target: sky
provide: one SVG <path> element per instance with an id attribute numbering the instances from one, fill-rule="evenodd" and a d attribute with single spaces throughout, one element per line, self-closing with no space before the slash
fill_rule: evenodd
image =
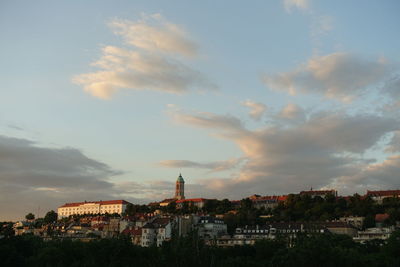
<path id="1" fill-rule="evenodd" d="M 33 1 L 5 0 L 0 2 L 0 220 L 17 220 L 32 212 L 38 217 L 67 202 L 122 199 L 141 204 L 173 197 L 176 178 L 181 173 L 185 180 L 185 194 L 188 199 L 196 197 L 240 199 L 254 194 L 267 195 L 288 194 L 310 189 L 337 189 L 340 195 L 363 194 L 368 190 L 400 189 L 400 59 L 399 52 L 400 4 L 397 0 L 345 1 L 290 0 L 272 1 L 108 1 Z"/>

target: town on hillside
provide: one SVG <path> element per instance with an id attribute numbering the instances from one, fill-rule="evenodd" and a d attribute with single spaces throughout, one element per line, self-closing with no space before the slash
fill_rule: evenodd
<path id="1" fill-rule="evenodd" d="M 174 197 L 145 205 L 136 205 L 124 200 L 90 201 L 66 203 L 54 211 L 49 211 L 44 218 L 37 218 L 31 213 L 27 215 L 25 220 L 12 223 L 3 222 L 0 229 L 0 239 L 9 236 L 30 235 L 39 236 L 45 240 L 64 239 L 87 241 L 106 238 L 125 237 L 130 239 L 133 244 L 144 247 L 159 246 L 175 237 L 183 237 L 194 233 L 207 244 L 222 247 L 255 244 L 258 240 L 283 238 L 289 246 L 298 235 L 309 235 L 330 233 L 350 236 L 355 241 L 362 243 L 376 239 L 386 241 L 394 231 L 400 227 L 400 190 L 367 191 L 365 195 L 339 196 L 335 190 L 310 190 L 292 194 L 267 196 L 253 195 L 241 200 L 193 198 L 185 198 L 184 179 L 180 174 L 177 180 Z"/>

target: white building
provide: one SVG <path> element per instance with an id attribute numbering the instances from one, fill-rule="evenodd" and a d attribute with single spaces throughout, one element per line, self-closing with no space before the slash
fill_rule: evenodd
<path id="1" fill-rule="evenodd" d="M 393 227 L 384 227 L 382 228 L 368 228 L 364 230 L 366 231 L 358 231 L 358 236 L 354 237 L 353 240 L 362 243 L 372 240 L 376 239 L 385 240 L 389 238 L 392 233 L 393 233 L 394 229 Z"/>
<path id="2" fill-rule="evenodd" d="M 114 213 L 121 214 L 125 211 L 126 207 L 130 203 L 124 200 L 110 200 L 106 201 L 82 202 L 71 203 L 67 203 L 63 205 L 58 208 L 58 219 L 73 215 L 94 214 L 112 214 Z"/>
<path id="3" fill-rule="evenodd" d="M 204 216 L 199 219 L 197 227 L 198 229 L 198 234 L 200 238 L 207 239 L 211 239 L 219 237 L 227 234 L 227 226 L 224 222 L 223 220 L 215 218 L 215 217 L 208 216 Z"/>
<path id="4" fill-rule="evenodd" d="M 142 230 L 141 245 L 143 247 L 148 247 L 154 245 L 161 246 L 163 242 L 169 240 L 172 236 L 172 224 L 170 218 L 157 218 L 143 226 Z"/>

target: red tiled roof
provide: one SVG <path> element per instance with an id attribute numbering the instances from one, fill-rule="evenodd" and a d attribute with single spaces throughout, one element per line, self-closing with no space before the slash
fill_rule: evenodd
<path id="1" fill-rule="evenodd" d="M 369 196 L 393 196 L 400 195 L 400 190 L 389 190 L 373 191 L 369 191 L 368 189 L 367 194 Z"/>
<path id="2" fill-rule="evenodd" d="M 138 229 L 133 229 L 135 228 L 131 229 L 127 228 L 122 231 L 122 234 L 125 234 L 133 236 L 137 236 L 140 235 L 138 236 L 142 235 L 142 228 L 140 227 L 136 228 Z"/>
<path id="3" fill-rule="evenodd" d="M 281 195 L 283 196 L 278 196 L 278 201 L 286 201 L 288 197 L 287 195 Z"/>
<path id="4" fill-rule="evenodd" d="M 389 214 L 385 213 L 383 214 L 376 214 L 375 217 L 375 221 L 378 222 L 383 222 L 387 219 L 389 218 Z"/>
<path id="5" fill-rule="evenodd" d="M 89 201 L 81 202 L 67 203 L 59 207 L 74 207 L 86 204 L 94 203 L 95 204 L 105 205 L 122 204 L 128 204 L 130 203 L 124 200 L 109 200 L 105 201 Z"/>

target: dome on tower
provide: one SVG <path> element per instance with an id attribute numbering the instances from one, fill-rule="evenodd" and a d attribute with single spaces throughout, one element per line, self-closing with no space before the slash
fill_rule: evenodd
<path id="1" fill-rule="evenodd" d="M 177 182 L 184 183 L 184 180 L 181 174 L 180 174 L 177 180 Z"/>

